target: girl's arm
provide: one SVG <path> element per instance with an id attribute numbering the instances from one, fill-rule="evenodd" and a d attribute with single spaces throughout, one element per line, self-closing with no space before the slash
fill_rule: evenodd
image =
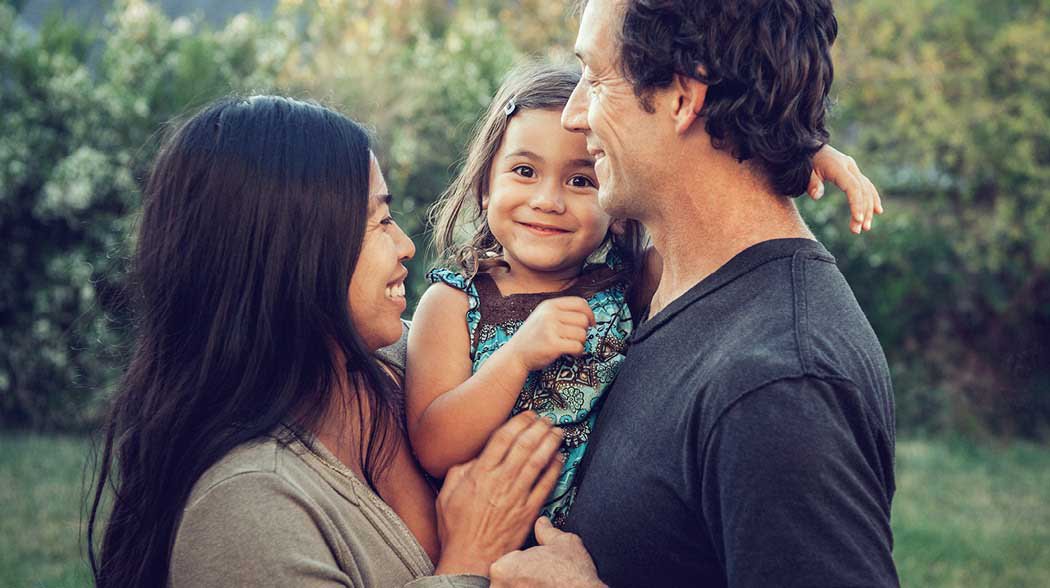
<path id="1" fill-rule="evenodd" d="M 440 283 L 431 286 L 423 295 L 413 316 L 413 324 L 409 332 L 406 374 L 406 412 L 409 436 L 420 464 L 433 476 L 443 478 L 450 467 L 474 458 L 481 450 L 491 433 L 508 419 L 528 373 L 507 354 L 496 352 L 473 377 L 469 336 L 465 319 L 468 308 L 468 299 L 465 293 Z"/>
<path id="2" fill-rule="evenodd" d="M 417 308 L 409 337 L 406 375 L 408 432 L 420 463 L 432 475 L 442 478 L 451 466 L 473 459 L 482 449 L 492 432 L 508 419 L 529 372 L 546 367 L 563 355 L 579 355 L 583 353 L 588 330 L 596 322 L 586 299 L 575 297 L 553 298 L 540 303 L 509 341 L 489 357 L 477 372 L 471 376 L 470 343 L 464 317 L 468 309 L 467 295 L 443 284 L 435 284 L 424 294 Z"/>
<path id="3" fill-rule="evenodd" d="M 858 234 L 871 228 L 873 217 L 883 213 L 881 198 L 873 183 L 861 172 L 854 159 L 826 144 L 813 155 L 813 170 L 807 192 L 812 199 L 819 200 L 824 194 L 823 182 L 829 181 L 845 192 L 850 208 L 851 215 L 850 226 L 853 233 Z"/>

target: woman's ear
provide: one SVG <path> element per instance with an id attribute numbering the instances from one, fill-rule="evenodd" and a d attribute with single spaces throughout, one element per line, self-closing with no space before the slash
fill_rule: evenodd
<path id="1" fill-rule="evenodd" d="M 484 193 L 481 197 L 481 210 L 486 212 L 488 204 L 489 200 L 489 196 L 488 193 Z"/>
<path id="2" fill-rule="evenodd" d="M 623 236 L 626 231 L 626 219 L 614 219 L 610 225 L 609 229 L 614 235 L 619 236 Z"/>

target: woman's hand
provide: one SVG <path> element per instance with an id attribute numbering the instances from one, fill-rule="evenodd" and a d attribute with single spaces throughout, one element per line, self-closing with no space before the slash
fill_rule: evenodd
<path id="1" fill-rule="evenodd" d="M 858 234 L 865 230 L 870 230 L 874 215 L 884 213 L 880 196 L 874 185 L 859 169 L 854 159 L 826 144 L 813 155 L 813 170 L 807 192 L 816 201 L 824 195 L 824 181 L 830 181 L 845 192 L 850 206 L 851 216 L 850 226 L 853 233 Z"/>
<path id="2" fill-rule="evenodd" d="M 557 451 L 562 441 L 562 432 L 530 410 L 517 415 L 495 431 L 478 458 L 450 469 L 437 500 L 438 531 L 442 546 L 442 555 L 435 571 L 437 575 L 454 574 L 474 574 L 487 576 L 491 564 L 508 552 L 518 549 L 524 541 L 531 525 L 554 486 L 562 466 Z"/>

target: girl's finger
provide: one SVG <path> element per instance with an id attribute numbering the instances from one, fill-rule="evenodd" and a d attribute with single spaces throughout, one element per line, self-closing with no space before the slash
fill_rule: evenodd
<path id="1" fill-rule="evenodd" d="M 807 190 L 807 194 L 814 200 L 818 200 L 823 196 L 824 190 L 823 182 L 819 174 L 814 170 L 811 174 L 810 181 Z"/>
<path id="2" fill-rule="evenodd" d="M 876 214 L 882 215 L 884 211 L 882 204 L 881 197 L 875 185 L 865 175 L 864 179 L 869 191 L 873 194 L 875 215 Z"/>

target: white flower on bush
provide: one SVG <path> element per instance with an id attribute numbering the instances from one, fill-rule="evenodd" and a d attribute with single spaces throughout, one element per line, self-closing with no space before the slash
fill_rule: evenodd
<path id="1" fill-rule="evenodd" d="M 112 181 L 112 165 L 107 155 L 91 147 L 82 146 L 60 162 L 54 169 L 50 178 L 43 188 L 43 197 L 36 205 L 36 214 L 42 217 L 66 217 L 71 219 L 92 206 L 94 195 L 99 186 Z"/>

